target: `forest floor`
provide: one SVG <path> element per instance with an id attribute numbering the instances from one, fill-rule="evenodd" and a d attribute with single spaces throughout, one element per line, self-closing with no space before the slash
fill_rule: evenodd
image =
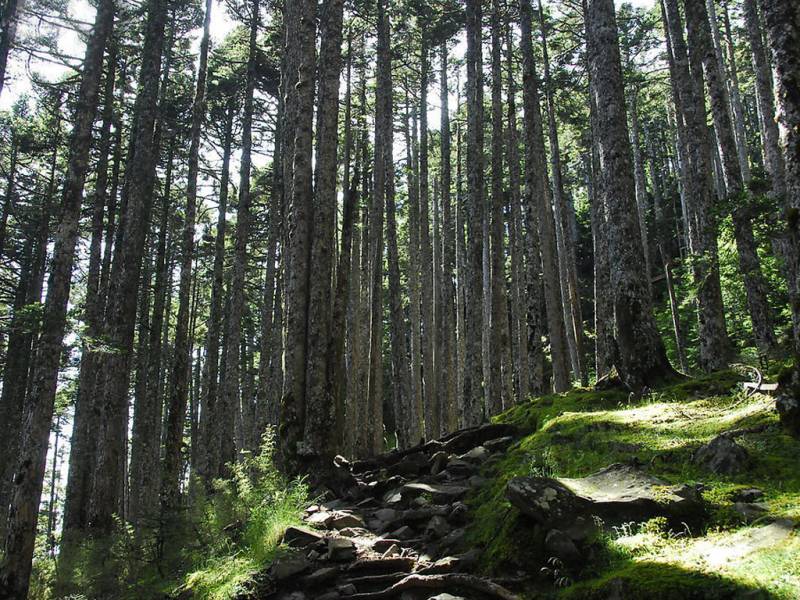
<path id="1" fill-rule="evenodd" d="M 800 522 L 800 441 L 781 431 L 773 397 L 759 393 L 750 395 L 740 387 L 741 377 L 733 372 L 724 372 L 666 387 L 631 402 L 623 392 L 575 391 L 562 396 L 548 396 L 517 406 L 496 419 L 530 432 L 508 450 L 503 459 L 485 468 L 484 474 L 491 482 L 468 501 L 474 516 L 468 535 L 469 544 L 484 549 L 483 569 L 493 574 L 512 568 L 530 571 L 530 565 L 548 561 L 547 553 L 529 543 L 536 527 L 505 498 L 506 483 L 516 476 L 583 477 L 615 463 L 634 464 L 670 484 L 686 484 L 699 488 L 705 511 L 697 522 L 673 528 L 662 518 L 607 527 L 595 540 L 584 561 L 571 567 L 559 564 L 564 587 L 558 595 L 570 598 L 644 598 L 651 599 L 710 598 L 759 598 L 794 599 L 800 597 L 800 534 L 791 530 Z M 735 465 L 719 465 L 730 473 L 716 473 L 695 459 L 700 448 L 722 434 L 730 436 L 743 451 Z M 545 566 L 536 587 L 544 593 L 555 569 Z"/>
<path id="2" fill-rule="evenodd" d="M 580 390 L 539 398 L 514 407 L 495 419 L 494 424 L 460 432 L 416 448 L 346 465 L 348 485 L 307 507 L 302 523 L 288 528 L 278 557 L 239 598 L 305 600 L 402 598 L 412 600 L 573 598 L 577 599 L 795 599 L 800 597 L 800 501 L 800 442 L 782 432 L 772 396 L 743 391 L 738 373 L 723 372 L 659 389 L 637 399 L 621 391 Z M 543 486 L 548 500 L 514 497 L 508 490 L 519 483 Z M 585 493 L 597 472 L 623 491 Z M 593 520 L 579 535 L 559 512 L 559 501 L 570 523 L 580 512 Z M 561 497 L 562 484 L 582 497 Z M 710 453 L 698 452 L 716 438 Z"/>

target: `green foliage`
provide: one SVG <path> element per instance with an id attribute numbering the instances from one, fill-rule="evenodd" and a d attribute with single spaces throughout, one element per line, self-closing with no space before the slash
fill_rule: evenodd
<path id="1" fill-rule="evenodd" d="M 58 561 L 57 577 L 53 572 L 56 565 L 43 557 L 35 562 L 34 599 L 73 597 L 129 599 L 161 598 L 187 591 L 196 600 L 224 600 L 236 597 L 250 587 L 255 576 L 281 552 L 280 543 L 286 528 L 301 521 L 302 512 L 309 502 L 307 486 L 301 481 L 290 481 L 277 471 L 273 461 L 274 441 L 272 432 L 265 435 L 260 452 L 232 465 L 230 479 L 213 481 L 213 494 L 206 497 L 201 481 L 192 482 L 192 504 L 178 513 L 162 516 L 158 524 L 137 534 L 130 526 L 119 522 L 112 536 L 84 540 L 72 546 L 66 545 Z"/>

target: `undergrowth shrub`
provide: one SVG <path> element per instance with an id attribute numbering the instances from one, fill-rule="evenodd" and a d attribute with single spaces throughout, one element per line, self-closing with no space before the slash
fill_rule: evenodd
<path id="1" fill-rule="evenodd" d="M 63 548 L 56 562 L 43 555 L 36 562 L 31 599 L 48 600 L 52 598 L 133 599 L 163 598 L 189 591 L 195 600 L 228 600 L 248 589 L 257 573 L 263 570 L 280 553 L 280 543 L 286 528 L 300 522 L 303 511 L 308 503 L 308 488 L 302 480 L 289 480 L 278 471 L 274 463 L 274 434 L 270 431 L 264 435 L 259 452 L 245 457 L 230 467 L 231 478 L 214 480 L 211 494 L 205 494 L 203 482 L 191 481 L 191 502 L 179 510 L 150 520 L 136 533 L 130 525 L 118 520 L 112 535 L 88 537 Z"/>

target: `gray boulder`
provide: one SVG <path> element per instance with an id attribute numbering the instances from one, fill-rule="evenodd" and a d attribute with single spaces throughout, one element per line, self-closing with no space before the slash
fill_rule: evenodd
<path id="1" fill-rule="evenodd" d="M 749 462 L 749 456 L 746 450 L 729 437 L 722 435 L 715 438 L 697 450 L 692 458 L 694 463 L 716 474 L 729 475 L 737 474 L 745 469 Z"/>
<path id="2" fill-rule="evenodd" d="M 546 530 L 554 529 L 569 530 L 581 517 L 586 524 L 591 522 L 595 516 L 610 524 L 634 521 L 644 521 L 657 516 L 664 516 L 677 523 L 697 521 L 703 512 L 703 504 L 696 490 L 687 486 L 672 486 L 632 465 L 614 464 L 588 477 L 575 479 L 536 477 L 521 477 L 513 479 L 507 484 L 506 495 L 510 502 L 519 509 L 521 513 L 533 519 Z"/>
<path id="3" fill-rule="evenodd" d="M 564 563 L 571 564 L 576 564 L 581 562 L 583 558 L 578 548 L 568 534 L 558 529 L 552 529 L 547 534 L 545 538 L 545 548 L 550 555 L 561 559 Z"/>

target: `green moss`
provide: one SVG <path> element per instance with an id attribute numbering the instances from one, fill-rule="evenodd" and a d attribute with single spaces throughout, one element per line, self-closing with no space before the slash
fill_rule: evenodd
<path id="1" fill-rule="evenodd" d="M 733 600 L 757 589 L 712 573 L 705 573 L 678 567 L 674 565 L 650 562 L 629 562 L 618 568 L 610 571 L 595 579 L 573 585 L 559 596 L 573 600 L 605 600 L 618 590 L 622 598 L 646 598 L 650 600 Z"/>
<path id="2" fill-rule="evenodd" d="M 784 572 L 800 562 L 800 552 L 791 564 L 769 559 L 766 551 L 757 552 L 747 560 L 754 563 L 745 571 L 715 572 L 690 559 L 680 563 L 680 556 L 691 556 L 691 544 L 736 532 L 745 525 L 733 507 L 736 490 L 754 487 L 763 489 L 768 507 L 765 519 L 786 518 L 800 519 L 800 472 L 796 467 L 800 443 L 781 432 L 772 398 L 758 394 L 748 397 L 738 388 L 743 377 L 734 371 L 725 371 L 659 388 L 637 399 L 620 390 L 598 391 L 583 389 L 534 399 L 509 409 L 494 420 L 515 425 L 525 433 L 500 459 L 487 465 L 481 473 L 489 482 L 467 500 L 474 517 L 467 531 L 467 544 L 482 549 L 483 570 L 494 574 L 520 567 L 534 572 L 547 561 L 535 540 L 544 536 L 504 498 L 508 480 L 523 475 L 581 477 L 614 463 L 635 459 L 647 466 L 648 471 L 670 483 L 701 483 L 708 508 L 707 522 L 689 538 L 676 538 L 674 531 L 639 535 L 646 542 L 633 553 L 611 539 L 598 546 L 605 559 L 593 561 L 592 569 L 569 576 L 585 580 L 564 593 L 568 598 L 607 598 L 612 585 L 623 586 L 638 598 L 733 598 L 746 591 L 769 588 L 768 597 L 784 598 L 781 585 L 767 584 L 767 573 Z M 758 430 L 736 438 L 752 457 L 748 468 L 734 476 L 716 476 L 694 465 L 691 459 L 696 449 L 722 432 L 753 428 Z M 791 585 L 800 579 L 790 574 Z"/>

